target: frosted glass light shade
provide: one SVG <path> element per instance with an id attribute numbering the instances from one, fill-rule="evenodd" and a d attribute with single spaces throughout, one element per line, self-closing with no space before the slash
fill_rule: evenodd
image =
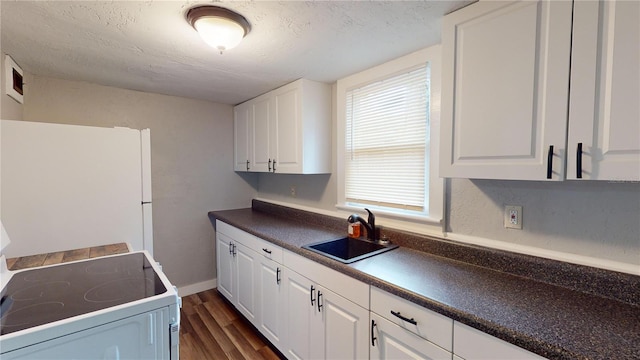
<path id="1" fill-rule="evenodd" d="M 236 47 L 250 30 L 250 26 L 246 19 L 240 15 L 230 10 L 215 6 L 201 6 L 189 10 L 187 14 L 187 20 L 197 31 L 203 40 L 209 45 L 217 49 L 221 52 Z"/>
<path id="2" fill-rule="evenodd" d="M 195 22 L 194 26 L 203 40 L 209 45 L 221 51 L 227 50 L 235 47 L 240 43 L 244 36 L 244 30 L 238 23 L 219 17 L 205 17 L 199 19 Z"/>

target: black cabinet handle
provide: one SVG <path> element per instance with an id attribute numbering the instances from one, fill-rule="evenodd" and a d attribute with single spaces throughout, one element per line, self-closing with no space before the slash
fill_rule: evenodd
<path id="1" fill-rule="evenodd" d="M 550 144 L 549 148 L 547 160 L 547 179 L 551 179 L 552 178 L 553 158 L 554 146 Z"/>
<path id="2" fill-rule="evenodd" d="M 233 246 L 233 256 L 235 257 L 237 253 L 236 251 L 237 247 L 234 243 Z"/>
<path id="3" fill-rule="evenodd" d="M 317 301 L 317 307 L 319 312 L 321 312 L 321 309 L 323 305 L 321 303 L 321 298 L 322 294 L 319 290 L 318 292 Z"/>
<path id="4" fill-rule="evenodd" d="M 280 284 L 281 280 L 281 270 L 278 266 L 277 268 L 276 279 L 277 284 Z"/>
<path id="5" fill-rule="evenodd" d="M 400 314 L 402 313 L 398 312 L 395 312 L 392 310 L 391 309 L 391 314 L 403 320 L 403 321 L 408 322 L 414 325 L 417 325 L 417 321 L 413 318 L 410 318 L 410 319 Z"/>
<path id="6" fill-rule="evenodd" d="M 250 167 L 249 166 L 250 162 L 248 159 L 246 162 L 246 170 L 249 171 Z"/>
<path id="7" fill-rule="evenodd" d="M 272 251 L 265 248 L 262 248 L 262 249 L 265 253 L 270 254 L 272 253 Z"/>
<path id="8" fill-rule="evenodd" d="M 313 285 L 311 285 L 310 290 L 310 294 L 311 306 L 314 306 L 315 301 L 314 296 L 315 289 Z"/>
<path id="9" fill-rule="evenodd" d="M 231 243 L 229 243 L 229 254 L 232 255 L 233 255 L 233 244 Z"/>
<path id="10" fill-rule="evenodd" d="M 374 335 L 374 329 L 377 325 L 376 326 L 375 320 L 371 320 L 371 345 L 375 347 L 375 342 L 377 339 Z"/>
<path id="11" fill-rule="evenodd" d="M 271 169 L 271 165 L 272 161 L 270 158 L 268 161 L 268 170 L 270 173 Z"/>
<path id="12" fill-rule="evenodd" d="M 576 177 L 578 178 L 582 178 L 582 143 L 578 143 L 577 145 L 576 164 L 577 172 Z"/>
<path id="13" fill-rule="evenodd" d="M 276 170 L 276 161 L 277 160 L 273 159 L 273 171 L 275 174 Z"/>

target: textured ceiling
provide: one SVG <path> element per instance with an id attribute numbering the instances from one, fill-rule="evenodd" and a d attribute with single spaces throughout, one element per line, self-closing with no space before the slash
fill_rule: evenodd
<path id="1" fill-rule="evenodd" d="M 1 49 L 10 56 L 26 71 L 37 75 L 84 81 L 105 85 L 232 104 L 239 103 L 299 78 L 330 82 L 425 47 L 439 43 L 442 16 L 472 1 L 307 1 L 224 1 L 214 3 L 241 13 L 251 24 L 252 30 L 239 46 L 220 55 L 216 50 L 207 46 L 185 20 L 187 9 L 205 2 L 181 1 L 1 1 Z"/>

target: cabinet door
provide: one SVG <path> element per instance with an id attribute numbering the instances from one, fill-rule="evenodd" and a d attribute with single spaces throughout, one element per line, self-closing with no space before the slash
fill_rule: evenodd
<path id="1" fill-rule="evenodd" d="M 572 179 L 578 178 L 600 180 L 640 180 L 640 1 L 612 1 L 576 1 L 574 5 L 574 28 L 572 48 L 571 84 L 568 147 L 567 178 Z M 578 156 L 578 144 L 582 144 L 582 155 Z M 580 159 L 581 169 L 577 168 Z"/>
<path id="2" fill-rule="evenodd" d="M 276 163 L 274 172 L 279 173 L 300 173 L 302 170 L 302 147 L 301 128 L 302 124 L 300 104 L 301 104 L 301 88 L 298 82 L 295 86 L 286 86 L 275 91 L 274 96 L 274 122 L 272 128 L 272 156 Z"/>
<path id="3" fill-rule="evenodd" d="M 258 286 L 256 279 L 256 271 L 258 254 L 241 244 L 236 242 L 234 252 L 236 265 L 237 281 L 237 290 L 236 307 L 249 321 L 255 325 L 257 324 L 256 290 Z"/>
<path id="4" fill-rule="evenodd" d="M 271 171 L 270 138 L 270 110 L 270 97 L 261 97 L 252 104 L 253 125 L 252 140 L 253 144 L 252 155 L 252 171 L 263 172 Z"/>
<path id="5" fill-rule="evenodd" d="M 370 339 L 370 359 L 423 359 L 428 360 L 445 359 L 452 360 L 452 354 L 444 349 L 408 331 L 372 312 L 371 317 L 372 335 L 376 340 Z"/>
<path id="6" fill-rule="evenodd" d="M 250 171 L 250 142 L 251 116 L 251 106 L 247 103 L 236 106 L 234 109 L 234 171 Z"/>
<path id="7" fill-rule="evenodd" d="M 323 339 L 312 339 L 311 330 L 311 325 L 319 315 L 316 309 L 317 301 L 317 287 L 308 279 L 293 271 L 288 271 L 285 277 L 286 301 L 288 305 L 287 318 L 287 339 L 284 354 L 288 359 L 311 359 L 311 341 L 323 341 Z"/>
<path id="8" fill-rule="evenodd" d="M 112 322 L 108 324 L 102 325 L 16 350 L 2 355 L 2 359 L 92 359 L 116 360 L 121 359 L 164 359 L 169 360 L 169 338 L 168 309 L 164 308 L 155 311 Z"/>
<path id="9" fill-rule="evenodd" d="M 216 232 L 216 253 L 217 287 L 220 293 L 229 300 L 232 304 L 236 303 L 235 289 L 236 285 L 235 263 L 233 255 L 233 244 L 232 240 L 220 232 Z"/>
<path id="10" fill-rule="evenodd" d="M 261 255 L 259 259 L 257 280 L 258 279 L 257 301 L 259 308 L 259 315 L 257 328 L 271 343 L 283 352 L 286 352 L 285 339 L 286 314 L 288 310 L 286 302 L 285 280 L 287 269 L 280 264 Z"/>
<path id="11" fill-rule="evenodd" d="M 571 35 L 572 1 L 534 1 L 496 2 L 488 1 L 473 4 L 446 16 L 443 22 L 443 65 L 440 176 L 448 177 L 538 180 L 546 180 L 549 169 L 552 180 L 563 180 L 564 174 Z"/>
<path id="12" fill-rule="evenodd" d="M 312 357 L 326 359 L 364 359 L 369 357 L 369 311 L 323 287 L 319 287 L 317 297 L 322 324 L 316 324 L 318 328 L 322 330 L 323 334 L 312 339 Z M 315 338 L 325 338 L 323 342 Z"/>

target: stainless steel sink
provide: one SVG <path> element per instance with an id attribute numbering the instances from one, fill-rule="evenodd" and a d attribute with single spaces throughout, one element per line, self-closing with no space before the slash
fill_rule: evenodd
<path id="1" fill-rule="evenodd" d="M 323 241 L 303 246 L 304 248 L 333 259 L 345 263 L 351 263 L 366 258 L 394 249 L 398 247 L 397 245 L 382 245 L 368 240 L 345 237 L 343 238 Z"/>

